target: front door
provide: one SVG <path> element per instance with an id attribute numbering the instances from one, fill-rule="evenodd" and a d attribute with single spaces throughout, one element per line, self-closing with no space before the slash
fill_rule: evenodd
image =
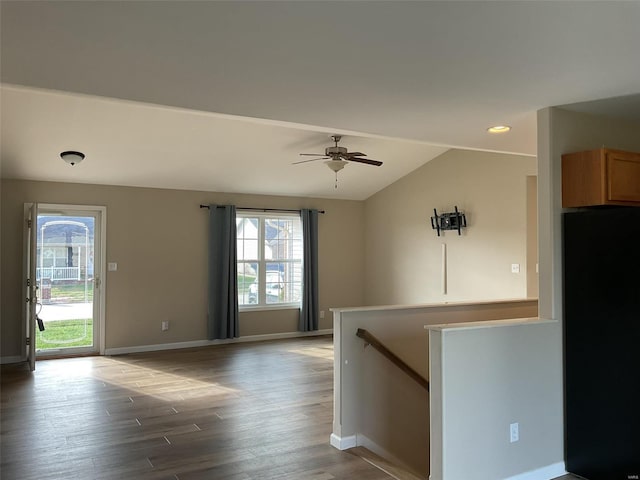
<path id="1" fill-rule="evenodd" d="M 101 353 L 101 298 L 102 234 L 102 216 L 104 212 L 101 207 L 57 206 L 39 204 L 35 233 L 36 242 L 35 275 L 38 290 L 36 339 L 35 346 L 37 356 L 56 356 Z"/>

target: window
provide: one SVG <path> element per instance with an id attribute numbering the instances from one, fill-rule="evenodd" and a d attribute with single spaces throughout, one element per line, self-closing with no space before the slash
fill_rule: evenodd
<path id="1" fill-rule="evenodd" d="M 280 213 L 276 215 L 269 213 L 242 212 L 236 215 L 238 272 L 238 302 L 241 307 L 257 306 L 261 307 L 291 305 L 299 306 L 302 298 L 302 267 L 303 249 L 301 220 L 299 215 Z"/>

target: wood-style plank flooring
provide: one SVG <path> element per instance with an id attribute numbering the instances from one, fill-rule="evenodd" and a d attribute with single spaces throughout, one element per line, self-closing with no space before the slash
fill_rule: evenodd
<path id="1" fill-rule="evenodd" d="M 86 480 L 90 479 L 193 480 L 305 479 L 312 480 L 350 479 L 389 480 L 387 475 L 355 455 L 332 448 L 329 444 L 333 412 L 333 350 L 330 336 L 301 339 L 241 344 L 110 357 L 88 357 L 38 361 L 35 373 L 29 373 L 25 366 L 2 366 L 1 401 L 0 477 L 4 480 Z"/>

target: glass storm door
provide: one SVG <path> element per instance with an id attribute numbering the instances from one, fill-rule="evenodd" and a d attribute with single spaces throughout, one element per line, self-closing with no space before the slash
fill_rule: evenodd
<path id="1" fill-rule="evenodd" d="M 51 356 L 96 353 L 100 352 L 100 310 L 99 305 L 101 265 L 101 211 L 85 210 L 80 207 L 55 208 L 51 206 L 40 205 L 38 209 L 35 236 L 36 243 L 35 266 L 35 276 L 38 290 L 38 298 L 36 310 L 36 355 Z"/>

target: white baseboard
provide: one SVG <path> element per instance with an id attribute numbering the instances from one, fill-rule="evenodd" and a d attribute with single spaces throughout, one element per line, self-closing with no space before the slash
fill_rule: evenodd
<path id="1" fill-rule="evenodd" d="M 0 364 L 4 364 L 21 363 L 26 361 L 26 357 L 22 356 L 3 356 L 5 357 L 0 357 Z"/>
<path id="2" fill-rule="evenodd" d="M 105 355 L 117 355 L 155 351 L 179 349 L 199 347 L 234 343 L 238 343 L 262 341 L 313 336 L 332 335 L 333 329 L 326 329 L 307 332 L 289 332 L 247 336 L 232 339 L 216 340 L 199 340 L 183 342 L 125 347 L 109 348 L 105 349 Z"/>
<path id="3" fill-rule="evenodd" d="M 367 449 L 390 463 L 402 468 L 409 472 L 413 472 L 415 476 L 421 476 L 417 473 L 396 456 L 392 454 L 382 447 L 364 435 L 360 434 L 357 434 L 357 446 L 361 446 Z M 389 472 L 384 472 L 390 475 Z"/>
<path id="4" fill-rule="evenodd" d="M 550 480 L 567 474 L 564 462 L 559 462 L 541 468 L 529 471 L 513 476 L 509 477 L 503 480 Z M 429 480 L 436 480 L 436 477 L 429 476 Z"/>
<path id="5" fill-rule="evenodd" d="M 559 462 L 544 467 L 529 471 L 510 477 L 504 480 L 549 480 L 567 474 L 564 462 Z"/>
<path id="6" fill-rule="evenodd" d="M 356 435 L 345 437 L 340 437 L 332 433 L 330 437 L 330 444 L 334 447 L 340 450 L 344 450 L 355 447 L 357 446 Z"/>

